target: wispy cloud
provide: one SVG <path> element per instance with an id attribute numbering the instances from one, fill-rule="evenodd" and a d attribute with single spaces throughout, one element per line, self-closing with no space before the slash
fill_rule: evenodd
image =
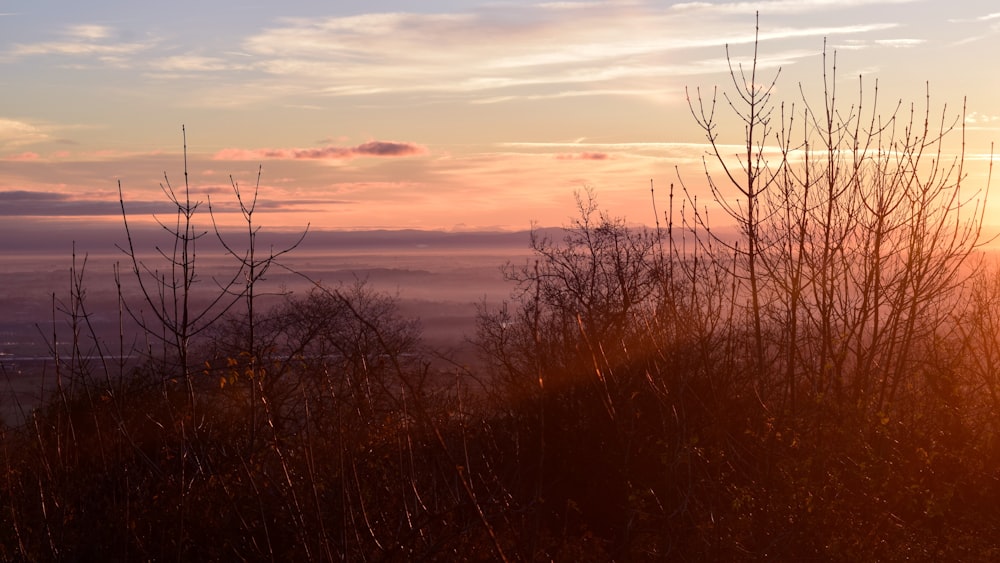
<path id="1" fill-rule="evenodd" d="M 674 8 L 678 10 L 689 10 L 710 11 L 720 13 L 739 13 L 744 14 L 765 13 L 774 13 L 797 14 L 824 10 L 853 8 L 876 5 L 912 4 L 920 0 L 771 0 L 759 2 L 686 2 L 675 4 Z"/>
<path id="2" fill-rule="evenodd" d="M 106 39 L 112 35 L 111 29 L 106 26 L 90 24 L 79 24 L 70 26 L 66 29 L 65 34 L 69 36 L 84 40 L 94 41 Z"/>
<path id="3" fill-rule="evenodd" d="M 120 41 L 116 30 L 108 26 L 92 24 L 79 24 L 66 27 L 61 31 L 59 39 L 55 40 L 14 44 L 5 55 L 10 58 L 19 58 L 52 55 L 75 57 L 93 57 L 107 62 L 120 61 L 122 57 L 134 55 L 147 50 L 155 45 L 156 41 L 143 42 L 129 41 Z"/>
<path id="4" fill-rule="evenodd" d="M 66 193 L 47 191 L 23 190 L 0 190 L 0 217 L 84 217 L 117 216 L 121 214 L 120 204 L 116 197 L 96 197 L 91 193 L 80 198 Z M 259 198 L 256 204 L 259 208 L 273 211 L 294 212 L 303 212 L 314 206 L 343 204 L 347 202 L 330 199 L 300 199 L 290 202 L 264 198 Z M 163 214 L 168 214 L 174 210 L 169 203 L 162 200 L 129 199 L 126 203 L 127 211 L 136 216 Z M 213 212 L 226 213 L 240 213 L 237 203 L 223 199 L 216 201 L 213 197 Z M 228 193 L 232 190 L 227 186 L 216 191 Z M 207 190 L 203 189 L 199 193 L 203 193 Z"/>
<path id="5" fill-rule="evenodd" d="M 757 3 L 689 3 L 665 8 L 644 2 L 598 3 L 569 2 L 532 5 L 491 5 L 455 14 L 390 13 L 316 19 L 288 19 L 245 40 L 240 51 L 253 55 L 257 68 L 280 81 L 282 88 L 315 95 L 337 96 L 414 93 L 461 97 L 473 102 L 495 103 L 518 99 L 591 95 L 642 95 L 680 77 L 726 70 L 717 53 L 722 44 L 744 44 L 754 41 L 753 27 L 743 19 L 736 21 L 730 14 L 745 13 L 752 17 Z M 897 27 L 892 20 L 839 25 L 789 25 L 763 28 L 760 37 L 763 42 L 794 38 L 868 35 Z M 898 3 L 910 0 L 847 0 L 843 2 L 764 2 L 769 10 L 832 10 L 847 5 Z M 786 53 L 782 63 L 794 62 L 795 58 Z"/>
<path id="6" fill-rule="evenodd" d="M 231 61 L 220 57 L 211 57 L 191 54 L 189 55 L 177 55 L 154 60 L 151 64 L 154 70 L 166 72 L 212 72 L 237 70 L 244 67 L 233 65 Z"/>
<path id="7" fill-rule="evenodd" d="M 8 148 L 41 142 L 49 138 L 48 134 L 40 127 L 27 122 L 13 119 L 9 119 L 0 117 L 0 148 Z"/>
<path id="8" fill-rule="evenodd" d="M 828 13 L 861 6 L 908 3 L 913 0 L 774 0 L 762 2 L 691 2 L 669 5 L 646 0 L 622 2 L 484 3 L 450 13 L 396 12 L 341 16 L 281 19 L 252 34 L 221 44 L 186 44 L 184 53 L 175 52 L 177 47 L 153 37 L 136 41 L 110 25 L 86 24 L 64 27 L 54 38 L 12 45 L 5 54 L 9 58 L 56 56 L 140 68 L 146 77 L 177 81 L 199 75 L 205 82 L 184 84 L 199 105 L 233 107 L 274 102 L 277 98 L 307 105 L 326 97 L 361 96 L 398 96 L 428 100 L 485 104 L 589 96 L 657 97 L 687 77 L 726 71 L 725 61 L 719 55 L 722 44 L 744 45 L 754 41 L 753 13 L 781 14 L 761 26 L 760 39 L 765 42 L 816 37 L 817 50 L 792 50 L 786 45 L 762 51 L 760 62 L 763 68 L 790 64 L 818 50 L 822 37 L 865 38 L 858 48 L 879 47 L 880 34 L 899 25 L 894 21 L 817 18 L 805 26 L 801 15 L 816 12 Z M 236 76 L 245 88 L 228 87 Z"/>
<path id="9" fill-rule="evenodd" d="M 974 111 L 965 115 L 965 124 L 968 129 L 979 130 L 1000 130 L 1000 116 L 982 113 Z"/>
<path id="10" fill-rule="evenodd" d="M 969 18 L 950 18 L 947 20 L 951 23 L 964 23 L 978 21 L 995 21 L 1000 19 L 1000 12 L 992 12 L 980 16 Z"/>
<path id="11" fill-rule="evenodd" d="M 554 157 L 558 160 L 607 160 L 613 158 L 610 154 L 602 152 L 581 152 L 583 153 L 565 154 L 559 154 Z"/>
<path id="12" fill-rule="evenodd" d="M 662 151 L 689 150 L 694 147 L 704 151 L 706 145 L 702 143 L 672 142 L 630 142 L 608 143 L 579 141 L 567 142 L 508 142 L 498 143 L 499 146 L 509 148 L 534 149 L 582 149 L 586 151 Z"/>
<path id="13" fill-rule="evenodd" d="M 315 148 L 303 148 L 239 149 L 232 148 L 219 151 L 213 156 L 213 160 L 252 160 L 269 159 L 292 160 L 343 160 L 361 157 L 405 157 L 423 154 L 428 151 L 425 147 L 412 143 L 385 141 L 371 141 L 352 147 L 327 146 Z"/>
<path id="14" fill-rule="evenodd" d="M 103 201 L 97 200 L 78 200 L 66 194 L 53 192 L 25 190 L 0 191 L 0 216 L 11 217 L 38 216 L 83 216 L 114 215 L 120 212 L 120 208 L 116 208 L 115 202 L 109 198 Z M 163 204 L 156 205 L 137 203 L 137 207 L 144 210 L 155 209 L 163 210 Z"/>
<path id="15" fill-rule="evenodd" d="M 984 114 L 974 111 L 966 115 L 965 119 L 966 123 L 973 124 L 995 123 L 1000 122 L 1000 116 Z"/>
<path id="16" fill-rule="evenodd" d="M 15 162 L 26 161 L 32 161 L 37 160 L 41 157 L 38 153 L 32 152 L 26 152 L 18 154 L 12 155 L 8 157 L 0 159 L 3 160 Z"/>
<path id="17" fill-rule="evenodd" d="M 881 39 L 874 41 L 877 45 L 896 48 L 907 48 L 912 47 L 926 43 L 926 41 L 922 39 L 904 38 L 899 38 L 895 39 Z"/>
<path id="18" fill-rule="evenodd" d="M 39 192 L 24 190 L 8 190 L 6 191 L 0 191 L 0 202 L 5 203 L 21 201 L 62 201 L 68 197 L 63 194 L 48 192 Z"/>

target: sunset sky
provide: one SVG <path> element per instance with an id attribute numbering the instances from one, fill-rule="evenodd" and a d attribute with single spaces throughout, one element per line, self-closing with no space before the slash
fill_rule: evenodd
<path id="1" fill-rule="evenodd" d="M 738 62 L 752 54 L 756 10 L 760 13 L 760 62 L 769 78 L 781 66 L 776 97 L 800 104 L 800 85 L 814 103 L 821 103 L 824 41 L 837 54 L 838 96 L 856 97 L 859 74 L 870 87 L 878 78 L 879 96 L 889 111 L 899 99 L 923 106 L 928 82 L 934 115 L 958 116 L 966 97 L 967 153 L 977 179 L 992 141 L 1000 139 L 1000 7 L 994 1 L 884 0 L 805 0 L 673 2 L 642 0 L 615 2 L 426 1 L 262 2 L 215 0 L 161 2 L 0 0 L 0 221 L 42 234 L 49 221 L 73 224 L 118 221 L 117 181 L 121 181 L 130 209 L 138 215 L 161 209 L 163 172 L 176 187 L 183 183 L 181 124 L 186 126 L 192 194 L 223 211 L 231 208 L 230 174 L 244 187 L 254 185 L 260 165 L 260 223 L 277 229 L 308 224 L 321 229 L 414 228 L 456 230 L 519 229 L 565 223 L 573 213 L 573 192 L 589 185 L 605 208 L 636 223 L 651 223 L 649 180 L 663 192 L 680 177 L 695 189 L 705 182 L 698 166 L 705 149 L 685 99 L 685 89 L 728 87 L 725 44 Z M 723 132 L 723 140 L 738 141 L 743 129 Z"/>

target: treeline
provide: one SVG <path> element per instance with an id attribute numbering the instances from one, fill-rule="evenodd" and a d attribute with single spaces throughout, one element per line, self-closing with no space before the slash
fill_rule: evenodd
<path id="1" fill-rule="evenodd" d="M 706 206 L 684 184 L 652 197 L 657 226 L 642 230 L 600 210 L 591 192 L 580 194 L 577 219 L 556 239 L 539 232 L 530 241 L 535 258 L 503 269 L 516 288 L 505 305 L 480 308 L 475 336 L 482 364 L 462 367 L 421 344 L 418 322 L 400 316 L 395 300 L 362 284 L 315 288 L 261 312 L 259 283 L 288 250 L 260 252 L 254 213 L 257 192 L 232 184 L 248 229 L 240 242 L 194 227 L 200 209 L 187 188 L 163 187 L 178 212 L 157 264 L 143 262 L 131 244 L 124 246 L 127 267 L 116 277 L 122 290 L 121 316 L 140 326 L 139 337 L 111 344 L 93 336 L 82 272 L 73 267 L 73 288 L 60 305 L 73 346 L 54 355 L 55 392 L 22 426 L 3 428 L 0 555 L 7 560 L 759 560 L 992 560 L 1000 556 L 1000 270 L 983 262 L 985 189 L 968 189 L 963 155 L 946 151 L 963 120 L 902 107 L 885 116 L 861 97 L 846 107 L 834 94 L 832 72 L 820 105 L 785 106 L 771 100 L 775 82 L 761 81 L 755 62 L 733 70 L 734 86 L 717 113 L 715 97 L 691 96 L 691 109 L 712 148 L 704 166 L 713 208 L 734 231 L 713 229 Z M 218 281 L 212 298 L 195 300 L 197 243 L 202 236 L 218 236 L 235 264 L 231 278 Z M 722 142 L 719 126 L 731 123 L 746 133 L 737 157 Z M 141 352 L 140 365 L 126 365 L 124 349 Z"/>

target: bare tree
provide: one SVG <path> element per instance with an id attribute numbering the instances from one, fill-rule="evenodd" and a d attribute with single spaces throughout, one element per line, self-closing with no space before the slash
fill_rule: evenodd
<path id="1" fill-rule="evenodd" d="M 768 142 L 774 131 L 772 94 L 778 78 L 778 72 L 769 83 L 759 81 L 758 66 L 759 22 L 755 27 L 754 53 L 748 70 L 739 64 L 734 68 L 727 44 L 726 51 L 735 95 L 723 94 L 725 102 L 745 128 L 743 152 L 737 163 L 731 164 L 720 140 L 719 122 L 716 113 L 718 104 L 717 91 L 713 92 L 712 100 L 706 100 L 697 89 L 694 100 L 688 93 L 688 103 L 693 117 L 706 136 L 714 162 L 722 167 L 723 174 L 721 183 L 711 174 L 707 159 L 705 165 L 706 179 L 714 200 L 728 217 L 736 223 L 742 235 L 743 248 L 724 239 L 716 238 L 716 242 L 729 247 L 746 266 L 741 272 L 749 284 L 750 313 L 752 322 L 755 369 L 759 371 L 765 368 L 762 304 L 761 294 L 764 275 L 761 269 L 760 256 L 763 251 L 762 223 L 770 218 L 762 200 L 774 186 L 783 161 L 775 165 L 768 161 Z M 734 199 L 727 192 L 732 188 L 738 196 Z"/>
<path id="2" fill-rule="evenodd" d="M 831 65 L 823 53 L 823 93 L 818 112 L 801 87 L 801 106 L 777 104 L 770 99 L 775 82 L 763 87 L 757 81 L 757 44 L 749 75 L 729 65 L 737 97 L 725 97 L 742 122 L 745 153 L 732 159 L 724 153 L 715 95 L 709 103 L 698 94 L 691 110 L 709 141 L 709 153 L 725 182 L 715 181 L 707 159 L 705 166 L 711 196 L 726 217 L 738 225 L 740 236 L 735 242 L 712 234 L 700 212 L 694 215 L 714 242 L 727 246 L 735 257 L 733 275 L 749 284 L 747 291 L 734 291 L 733 308 L 746 297 L 750 322 L 752 364 L 783 375 L 780 385 L 772 377 L 759 380 L 757 391 L 766 405 L 794 413 L 801 393 L 820 401 L 873 413 L 889 410 L 921 349 L 947 320 L 946 312 L 968 274 L 968 258 L 982 245 L 981 230 L 987 186 L 968 188 L 964 162 L 964 111 L 950 118 L 946 106 L 937 120 L 932 118 L 929 92 L 922 110 L 912 105 L 907 116 L 900 101 L 888 115 L 880 113 L 877 82 L 869 99 L 860 77 L 857 99 L 846 106 L 838 96 L 835 53 Z M 954 143 L 951 133 L 961 134 Z"/>
<path id="3" fill-rule="evenodd" d="M 623 351 L 644 332 L 644 319 L 649 318 L 656 307 L 661 286 L 656 257 L 657 239 L 655 233 L 643 228 L 629 228 L 624 221 L 599 211 L 593 193 L 588 191 L 585 195 L 577 194 L 577 218 L 565 229 L 562 240 L 554 240 L 537 230 L 532 232 L 530 245 L 535 255 L 534 260 L 521 265 L 507 264 L 503 272 L 506 279 L 515 283 L 512 312 L 509 303 L 496 310 L 480 310 L 478 342 L 489 361 L 503 373 L 527 384 L 541 383 L 542 372 L 551 377 L 558 373 L 583 373 L 596 357 L 602 365 L 613 365 L 623 360 Z"/>
<path id="4" fill-rule="evenodd" d="M 220 287 L 223 292 L 229 292 L 234 298 L 244 300 L 246 317 L 238 321 L 245 327 L 246 341 L 242 343 L 235 356 L 247 358 L 249 365 L 244 373 L 250 380 L 250 395 L 248 400 L 250 433 L 249 449 L 253 449 L 258 423 L 258 392 L 264 383 L 260 380 L 259 365 L 262 353 L 258 340 L 257 330 L 258 320 L 255 308 L 259 295 L 256 285 L 265 279 L 265 275 L 280 257 L 296 249 L 306 237 L 309 228 L 308 224 L 296 241 L 281 250 L 276 250 L 272 247 L 262 258 L 259 252 L 257 238 L 261 227 L 254 223 L 254 214 L 257 206 L 262 169 L 262 165 L 258 170 L 257 179 L 251 194 L 245 198 L 237 181 L 230 175 L 230 182 L 246 228 L 246 241 L 241 251 L 227 241 L 217 224 L 210 197 L 208 201 L 208 207 L 216 236 L 228 255 L 236 260 L 243 278 L 242 282 Z"/>
<path id="5" fill-rule="evenodd" d="M 165 172 L 160 188 L 175 211 L 175 218 L 172 224 L 156 216 L 157 224 L 167 233 L 168 245 L 154 247 L 156 256 L 163 261 L 163 268 L 144 260 L 136 248 L 126 206 L 124 193 L 120 180 L 118 184 L 120 206 L 128 244 L 120 248 L 127 258 L 133 278 L 139 289 L 139 304 L 125 301 L 126 310 L 147 336 L 163 346 L 164 358 L 172 354 L 176 359 L 176 366 L 187 385 L 193 406 L 195 402 L 193 384 L 191 380 L 190 349 L 191 338 L 208 328 L 226 312 L 240 297 L 240 293 L 232 290 L 241 274 L 242 269 L 220 285 L 220 289 L 195 309 L 194 296 L 195 284 L 201 281 L 196 268 L 197 243 L 208 231 L 198 231 L 193 218 L 202 202 L 192 200 L 188 173 L 186 131 L 182 126 L 184 156 L 183 187 L 176 191 Z"/>

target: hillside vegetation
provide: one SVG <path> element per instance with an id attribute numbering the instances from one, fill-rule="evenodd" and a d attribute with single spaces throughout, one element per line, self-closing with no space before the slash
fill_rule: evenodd
<path id="1" fill-rule="evenodd" d="M 539 230 L 530 242 L 535 258 L 503 267 L 515 290 L 501 307 L 481 306 L 474 341 L 482 362 L 461 366 L 422 345 L 419 321 L 402 317 L 394 298 L 358 284 L 315 288 L 261 311 L 259 280 L 297 246 L 262 252 L 257 244 L 256 191 L 232 185 L 248 228 L 242 241 L 196 226 L 213 212 L 191 199 L 188 185 L 164 190 L 178 211 L 156 262 L 144 262 L 130 241 L 117 279 L 124 289 L 120 316 L 141 328 L 117 343 L 100 340 L 91 330 L 83 272 L 74 262 L 72 290 L 58 301 L 65 322 L 52 364 L 55 392 L 19 426 L 1 430 L 0 557 L 6 560 L 252 560 L 747 561 L 997 560 L 1000 549 L 1000 270 L 980 259 L 986 186 L 967 187 L 963 155 L 948 156 L 963 118 L 903 107 L 885 116 L 860 100 L 845 106 L 828 86 L 819 104 L 777 105 L 754 63 L 733 69 L 734 86 L 725 98 L 691 96 L 691 110 L 711 146 L 705 169 L 714 220 L 737 229 L 713 230 L 703 202 L 683 183 L 653 197 L 658 224 L 642 230 L 600 209 L 592 192 L 579 193 L 577 218 L 555 238 Z M 211 299 L 194 299 L 197 240 L 219 236 L 235 266 Z M 745 132 L 739 157 L 721 145 L 725 127 Z M 126 234 L 130 219 L 122 196 Z"/>

